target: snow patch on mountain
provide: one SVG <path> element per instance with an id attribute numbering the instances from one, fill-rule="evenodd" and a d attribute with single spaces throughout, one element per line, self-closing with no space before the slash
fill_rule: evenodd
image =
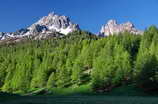
<path id="1" fill-rule="evenodd" d="M 0 40 L 8 39 L 13 38 L 31 37 L 35 37 L 36 36 L 40 37 L 44 37 L 44 33 L 46 36 L 50 36 L 50 33 L 54 33 L 53 34 L 57 32 L 62 34 L 66 35 L 71 32 L 78 30 L 80 30 L 79 26 L 76 24 L 72 23 L 68 17 L 62 15 L 54 14 L 56 13 L 51 13 L 47 16 L 45 16 L 35 23 L 30 26 L 30 27 L 23 29 L 21 29 L 15 32 L 5 33 L 1 32 L 0 35 Z M 38 36 L 38 35 L 42 35 L 43 36 Z"/>

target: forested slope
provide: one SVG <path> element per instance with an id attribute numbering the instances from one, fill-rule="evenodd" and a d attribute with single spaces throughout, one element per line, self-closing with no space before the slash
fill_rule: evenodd
<path id="1" fill-rule="evenodd" d="M 44 40 L 29 40 L 21 43 L 1 45 L 0 48 L 0 86 L 2 91 L 9 92 L 23 92 L 25 93 L 33 89 L 44 88 L 50 89 L 53 88 L 68 88 L 72 87 L 74 88 L 89 84 L 94 91 L 109 91 L 114 88 L 119 86 L 133 84 L 145 91 L 158 91 L 158 39 L 158 29 L 153 26 L 145 31 L 144 35 L 137 35 L 131 34 L 127 32 L 116 35 L 105 37 L 104 38 L 98 37 L 87 32 L 78 31 L 71 33 L 64 37 L 60 38 L 55 38 Z"/>

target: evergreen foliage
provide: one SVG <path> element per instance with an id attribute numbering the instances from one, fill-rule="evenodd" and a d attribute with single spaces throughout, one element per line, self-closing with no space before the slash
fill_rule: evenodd
<path id="1" fill-rule="evenodd" d="M 153 26 L 146 30 L 143 36 L 131 34 L 127 32 L 116 35 L 111 36 L 102 38 L 96 36 L 88 32 L 78 31 L 71 33 L 66 36 L 62 38 L 55 38 L 44 40 L 29 40 L 26 42 L 14 44 L 0 46 L 0 87 L 2 91 L 11 92 L 27 92 L 33 89 L 39 88 L 46 88 L 50 89 L 55 88 L 64 88 L 77 87 L 89 84 L 96 91 L 109 91 L 115 87 L 127 85 L 133 83 L 142 88 L 148 91 L 154 90 L 158 91 L 158 45 L 157 41 L 158 37 L 158 29 Z"/>

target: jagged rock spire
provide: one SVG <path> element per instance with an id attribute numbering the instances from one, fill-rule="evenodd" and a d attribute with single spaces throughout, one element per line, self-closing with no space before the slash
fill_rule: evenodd
<path id="1" fill-rule="evenodd" d="M 107 36 L 120 33 L 121 32 L 123 32 L 127 31 L 134 34 L 142 34 L 143 32 L 139 30 L 137 30 L 131 22 L 127 22 L 122 24 L 117 24 L 117 21 L 115 20 L 109 20 L 106 25 L 102 26 L 102 27 L 99 34 L 103 36 Z"/>

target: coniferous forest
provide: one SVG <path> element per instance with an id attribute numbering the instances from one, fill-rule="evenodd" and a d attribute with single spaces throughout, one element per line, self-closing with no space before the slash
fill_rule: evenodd
<path id="1" fill-rule="evenodd" d="M 105 37 L 100 37 L 88 32 L 82 31 L 77 31 L 69 34 L 61 38 L 53 38 L 45 40 L 29 40 L 22 42 L 10 44 L 4 44 L 0 45 L 0 85 L 1 91 L 5 92 L 14 93 L 26 93 L 35 89 L 46 88 L 46 89 L 61 88 L 76 88 L 85 85 L 89 85 L 93 92 L 106 92 L 121 86 L 132 85 L 143 90 L 145 92 L 158 92 L 158 30 L 155 26 L 151 26 L 145 31 L 143 35 L 136 35 L 126 32 L 111 36 Z"/>

